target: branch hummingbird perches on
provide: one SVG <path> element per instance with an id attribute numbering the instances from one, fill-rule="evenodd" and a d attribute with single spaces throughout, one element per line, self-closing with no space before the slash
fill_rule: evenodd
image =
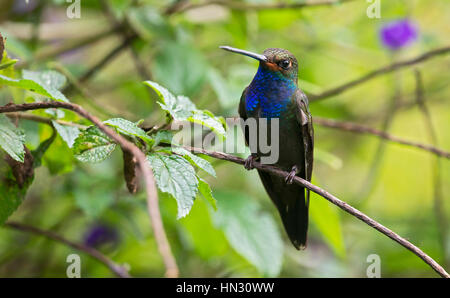
<path id="1" fill-rule="evenodd" d="M 317 186 L 299 177 L 295 177 L 293 182 L 298 183 L 316 193 L 326 199 L 346 212 L 362 221 L 398 243 L 415 254 L 420 258 L 442 277 L 450 278 L 450 274 L 433 259 L 413 244 L 350 205 Z M 63 108 L 73 110 L 79 110 L 82 116 L 90 120 L 99 127 L 105 127 L 103 123 L 83 110 L 81 107 L 73 104 L 53 101 L 55 102 L 40 102 L 24 104 L 10 104 L 0 108 L 0 113 L 7 113 L 50 108 Z M 163 256 L 166 266 L 166 276 L 175 276 L 178 271 L 175 261 L 170 251 L 170 247 L 168 242 L 159 216 L 160 225 L 157 224 L 153 229 L 160 229 L 158 238 L 163 234 L 165 240 L 157 239 L 159 249 L 164 252 Z M 214 158 L 244 165 L 246 160 L 235 156 L 219 152 L 213 152 L 202 149 L 189 147 L 184 147 L 188 150 L 196 154 L 203 154 Z M 254 167 L 263 171 L 268 171 L 286 178 L 289 173 L 269 165 L 262 165 L 255 161 Z M 108 136 L 117 135 L 113 130 L 110 135 L 110 128 L 106 127 L 106 131 L 102 129 Z M 147 195 L 149 201 L 156 199 Z M 152 196 L 152 191 L 156 191 L 155 187 L 149 192 Z M 153 207 L 149 204 L 147 204 L 150 210 Z M 155 213 L 159 214 L 159 210 L 156 210 Z M 148 163 L 146 168 L 150 170 Z M 156 186 L 152 185 L 150 180 L 151 188 Z M 155 238 L 157 234 L 155 230 Z M 153 221 L 158 219 L 151 219 Z"/>

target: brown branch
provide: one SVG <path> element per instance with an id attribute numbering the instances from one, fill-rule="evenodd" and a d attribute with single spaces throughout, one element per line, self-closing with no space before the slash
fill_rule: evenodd
<path id="1" fill-rule="evenodd" d="M 13 119 L 21 119 L 33 121 L 43 123 L 52 126 L 52 121 L 54 121 L 58 123 L 58 124 L 75 127 L 82 129 L 88 128 L 87 127 L 87 126 L 79 124 L 72 122 L 61 120 L 56 119 L 54 120 L 50 118 L 37 115 L 19 112 L 14 112 L 16 113 L 6 113 L 5 115 L 10 118 Z"/>
<path id="2" fill-rule="evenodd" d="M 128 47 L 137 36 L 136 34 L 132 34 L 127 38 L 123 40 L 123 42 L 114 48 L 105 56 L 84 73 L 78 80 L 79 83 L 84 83 L 97 73 L 97 72 L 104 67 L 116 57 L 123 50 Z M 61 92 L 70 93 L 75 86 L 71 82 L 66 87 L 65 86 Z M 80 90 L 80 87 L 76 88 Z"/>
<path id="3" fill-rule="evenodd" d="M 137 35 L 133 34 L 133 35 L 128 36 L 121 44 L 114 48 L 104 57 L 96 64 L 79 78 L 79 82 L 84 82 L 91 78 L 93 75 L 97 73 L 97 71 L 104 67 L 106 65 L 124 49 L 128 47 L 137 36 Z"/>
<path id="4" fill-rule="evenodd" d="M 440 275 L 441 277 L 450 278 L 450 274 L 445 271 L 438 263 L 420 249 L 408 241 L 363 213 L 324 190 L 297 176 L 295 176 L 294 181 L 295 183 L 307 188 L 340 208 L 393 240 L 415 254 Z M 218 159 L 224 160 L 238 164 L 243 165 L 245 164 L 245 160 L 241 158 L 231 155 L 225 153 L 208 151 L 203 149 L 190 147 L 185 147 L 185 149 L 197 154 L 203 154 Z M 254 167 L 260 170 L 285 178 L 289 173 L 274 166 L 257 163 L 255 161 Z"/>
<path id="5" fill-rule="evenodd" d="M 111 24 L 118 27 L 122 28 L 120 32 L 124 40 L 128 39 L 132 35 L 137 33 L 129 23 L 127 18 L 124 18 L 124 20 L 119 20 L 115 15 L 109 2 L 105 0 L 101 0 L 100 3 L 103 9 L 103 11 L 106 16 Z M 135 65 L 136 69 L 143 80 L 148 80 L 152 78 L 152 76 L 145 66 L 145 65 L 141 60 L 138 52 L 133 43 L 130 43 L 128 46 Z"/>
<path id="6" fill-rule="evenodd" d="M 64 244 L 75 249 L 83 252 L 89 255 L 105 265 L 116 275 L 123 278 L 127 278 L 131 277 L 128 272 L 126 268 L 117 264 L 110 259 L 105 255 L 96 249 L 82 244 L 71 241 L 51 231 L 40 229 L 32 226 L 14 222 L 7 222 L 3 226 L 13 229 L 34 234 L 43 236 L 47 238 Z"/>
<path id="7" fill-rule="evenodd" d="M 15 66 L 20 68 L 27 67 L 32 63 L 43 61 L 47 60 L 47 59 L 59 56 L 63 54 L 71 51 L 91 44 L 101 40 L 106 37 L 111 35 L 121 28 L 115 27 L 98 34 L 91 36 L 85 38 L 81 40 L 77 40 L 63 45 L 59 47 L 55 47 L 53 46 L 48 49 L 43 51 L 36 54 L 32 59 L 23 61 L 23 62 L 19 61 Z"/>
<path id="8" fill-rule="evenodd" d="M 356 86 L 366 82 L 377 77 L 394 71 L 405 67 L 412 66 L 430 59 L 437 56 L 441 55 L 446 54 L 450 51 L 450 46 L 445 47 L 432 50 L 414 58 L 391 64 L 373 71 L 357 79 L 353 80 L 349 82 L 323 92 L 317 95 L 309 94 L 308 96 L 311 102 L 320 100 L 329 97 L 333 96 L 338 95 Z"/>
<path id="9" fill-rule="evenodd" d="M 425 150 L 434 154 L 438 156 L 450 159 L 450 152 L 441 149 L 434 146 L 413 141 L 406 140 L 402 138 L 395 136 L 381 130 L 350 122 L 336 120 L 317 117 L 313 117 L 314 123 L 326 127 L 333 128 L 342 130 L 352 132 L 363 134 L 371 134 L 390 141 L 393 142 Z"/>
<path id="10" fill-rule="evenodd" d="M 296 3 L 265 3 L 255 4 L 235 1 L 219 0 L 208 0 L 200 3 L 192 3 L 189 1 L 184 1 L 176 2 L 172 5 L 167 8 L 164 13 L 167 15 L 171 15 L 177 13 L 182 13 L 188 10 L 207 6 L 212 5 L 218 5 L 226 7 L 233 10 L 248 11 L 274 10 L 291 9 L 300 9 L 308 7 L 329 6 L 351 1 L 353 0 L 327 0 L 307 1 Z"/>
<path id="11" fill-rule="evenodd" d="M 159 209 L 158 197 L 154 177 L 149 164 L 144 153 L 135 145 L 106 125 L 97 118 L 86 111 L 79 105 L 63 102 L 51 101 L 49 102 L 40 102 L 21 104 L 16 105 L 12 104 L 0 107 L 0 113 L 25 111 L 38 109 L 59 108 L 70 110 L 89 120 L 107 135 L 121 146 L 122 150 L 127 151 L 135 156 L 140 170 L 145 183 L 148 209 L 158 248 L 165 264 L 167 277 L 178 277 L 178 268 L 174 257 L 172 254 L 169 242 L 165 233 Z"/>

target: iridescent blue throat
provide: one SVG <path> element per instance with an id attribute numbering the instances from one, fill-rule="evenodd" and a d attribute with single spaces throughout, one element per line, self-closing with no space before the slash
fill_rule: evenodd
<path id="1" fill-rule="evenodd" d="M 248 115 L 252 117 L 258 116 L 264 118 L 276 118 L 286 112 L 291 101 L 291 98 L 297 88 L 294 80 L 284 77 L 281 73 L 272 71 L 260 65 L 256 74 L 252 81 L 246 94 L 246 111 Z M 259 107 L 260 111 L 260 115 L 256 115 Z"/>

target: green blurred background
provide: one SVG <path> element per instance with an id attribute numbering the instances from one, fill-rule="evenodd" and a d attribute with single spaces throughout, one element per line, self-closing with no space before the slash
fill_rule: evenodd
<path id="1" fill-rule="evenodd" d="M 132 121 L 144 119 L 146 124 L 162 124 L 164 116 L 150 90 L 141 83 L 150 78 L 176 93 L 187 95 L 199 107 L 225 117 L 237 116 L 237 107 L 241 92 L 251 80 L 258 67 L 255 61 L 217 49 L 222 44 L 259 52 L 271 46 L 289 49 L 299 60 L 299 85 L 307 94 L 318 94 L 390 63 L 415 57 L 433 49 L 450 45 L 450 1 L 381 0 L 381 18 L 367 18 L 366 10 L 370 3 L 362 0 L 349 1 L 339 4 L 298 9 L 244 10 L 223 5 L 194 5 L 205 1 L 181 1 L 178 6 L 172 1 L 81 1 L 81 18 L 69 19 L 65 13 L 70 4 L 65 1 L 5 1 L 0 3 L 0 32 L 7 38 L 6 49 L 9 55 L 20 60 L 17 67 L 35 70 L 52 69 L 63 70 L 78 79 L 123 42 L 126 34 L 137 36 L 89 78 L 81 82 L 84 92 L 68 90 L 66 96 L 103 119 L 119 116 Z M 202 198 L 197 199 L 189 215 L 177 221 L 175 200 L 160 192 L 160 206 L 166 231 L 182 277 L 366 277 L 368 254 L 380 255 L 382 277 L 437 277 L 436 273 L 417 257 L 393 241 L 316 195 L 311 197 L 311 222 L 308 247 L 305 251 L 296 251 L 287 239 L 276 210 L 265 193 L 255 171 L 248 172 L 236 164 L 211 160 L 217 172 L 217 178 L 207 177 L 218 203 L 217 212 Z M 313 182 L 390 228 L 421 248 L 446 268 L 450 269 L 450 236 L 447 225 L 438 224 L 438 216 L 449 218 L 450 162 L 425 151 L 387 142 L 380 151 L 380 138 L 335 130 L 315 125 L 316 158 Z M 146 209 L 144 193 L 129 195 L 123 181 L 121 152 L 116 151 L 111 159 L 95 165 L 83 164 L 75 160 L 66 144 L 58 137 L 47 152 L 24 202 L 10 219 L 53 231 L 73 241 L 88 243 L 95 233 L 105 233 L 94 245 L 117 263 L 128 264 L 132 277 L 159 277 L 164 275 L 164 265 L 157 249 Z M 450 57 L 443 56 L 376 78 L 339 95 L 310 103 L 310 109 L 313 116 L 351 121 L 381 129 L 386 118 L 392 119 L 387 130 L 394 135 L 425 143 L 432 143 L 423 114 L 416 104 L 415 70 L 419 70 L 423 78 L 424 94 L 440 148 L 450 148 L 449 107 Z M 50 240 L 6 228 L 0 228 L 0 277 L 66 277 L 67 254 L 79 253 L 82 258 L 82 277 L 109 277 L 113 275 L 104 265 L 86 255 Z M 389 22 L 405 18 L 414 23 L 418 32 L 417 39 L 398 50 L 389 49 L 380 40 L 380 30 Z M 52 132 L 43 125 L 23 120 L 21 124 L 27 136 L 27 146 L 32 150 Z M 251 0 L 236 3 L 254 5 L 302 2 L 293 0 Z M 0 104 L 10 103 L 12 93 L 4 88 L 0 90 Z M 394 98 L 398 106 L 394 114 L 389 110 Z M 443 207 L 435 208 L 437 199 L 443 201 Z M 127 30 L 112 30 L 123 23 Z M 71 50 L 58 52 L 63 46 Z M 442 196 L 436 197 L 438 186 Z"/>

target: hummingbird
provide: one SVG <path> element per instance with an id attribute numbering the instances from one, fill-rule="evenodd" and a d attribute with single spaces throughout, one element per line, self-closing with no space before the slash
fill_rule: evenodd
<path id="1" fill-rule="evenodd" d="M 261 54 L 251 52 L 226 46 L 220 46 L 225 50 L 250 57 L 259 61 L 259 67 L 252 81 L 244 90 L 240 99 L 238 111 L 240 116 L 244 121 L 250 118 L 258 120 L 265 118 L 269 120 L 278 118 L 279 159 L 273 164 L 290 173 L 285 178 L 266 172 L 258 170 L 259 177 L 267 193 L 277 208 L 283 224 L 289 238 L 297 250 L 306 248 L 308 224 L 309 190 L 297 184 L 292 184 L 296 175 L 311 182 L 313 163 L 314 136 L 312 118 L 309 109 L 308 97 L 298 88 L 298 62 L 295 56 L 287 50 L 278 48 L 268 48 Z M 254 168 L 254 162 L 261 158 L 262 153 L 259 147 L 245 161 L 245 167 L 248 171 Z M 246 126 L 244 133 L 246 144 L 249 145 L 249 138 L 251 133 L 258 133 L 250 131 Z M 257 120 L 258 130 L 260 125 Z"/>

